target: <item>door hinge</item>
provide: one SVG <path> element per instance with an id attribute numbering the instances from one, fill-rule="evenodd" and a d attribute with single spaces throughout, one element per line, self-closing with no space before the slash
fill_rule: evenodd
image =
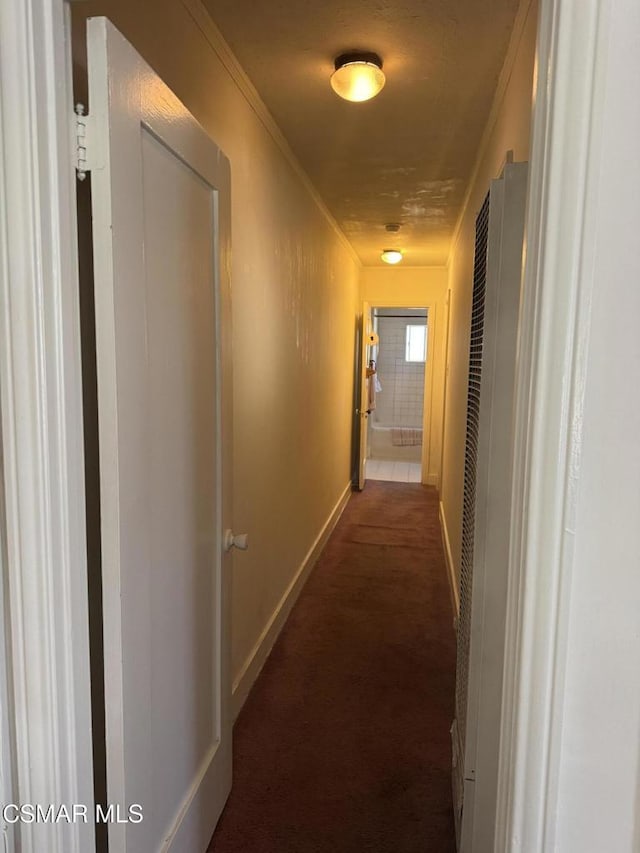
<path id="1" fill-rule="evenodd" d="M 75 165 L 78 180 L 84 181 L 87 173 L 91 169 L 88 153 L 88 147 L 90 144 L 90 119 L 88 115 L 85 115 L 85 106 L 81 103 L 76 104 L 73 119 L 73 132 L 75 156 Z"/>

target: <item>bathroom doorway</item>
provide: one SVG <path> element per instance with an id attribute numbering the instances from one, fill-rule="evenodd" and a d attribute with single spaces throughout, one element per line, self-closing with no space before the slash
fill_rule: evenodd
<path id="1" fill-rule="evenodd" d="M 430 409 L 431 391 L 430 327 L 429 308 L 378 306 L 371 309 L 372 342 L 369 348 L 366 373 L 368 417 L 367 454 L 365 464 L 365 479 L 420 483 L 426 482 L 425 473 L 428 469 Z"/>

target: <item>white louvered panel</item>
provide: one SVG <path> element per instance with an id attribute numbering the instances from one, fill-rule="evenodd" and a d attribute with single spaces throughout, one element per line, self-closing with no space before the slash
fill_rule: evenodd
<path id="1" fill-rule="evenodd" d="M 465 737 L 471 619 L 471 602 L 473 567 L 473 558 L 479 418 L 486 278 L 489 207 L 490 197 L 488 193 L 476 220 L 476 234 L 469 367 L 469 376 L 465 454 L 461 574 L 460 579 L 460 610 L 457 637 L 456 706 L 456 717 L 461 747 L 464 752 Z"/>
<path id="2" fill-rule="evenodd" d="M 456 799 L 456 823 L 458 831 L 461 817 L 465 743 L 469 670 L 474 539 L 480 398 L 487 263 L 487 253 L 490 195 L 488 192 L 476 221 L 476 231 L 470 345 L 463 503 L 462 548 L 460 586 L 460 606 L 457 633 L 456 689 L 454 730 L 457 734 L 458 761 L 454 771 L 454 790 L 458 792 Z"/>

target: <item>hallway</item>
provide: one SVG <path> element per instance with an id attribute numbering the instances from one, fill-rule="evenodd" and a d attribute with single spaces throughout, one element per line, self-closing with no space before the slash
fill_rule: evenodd
<path id="1" fill-rule="evenodd" d="M 435 489 L 414 484 L 369 481 L 364 492 L 354 494 L 320 558 L 236 723 L 234 731 L 234 780 L 232 792 L 209 849 L 209 853 L 352 853 L 447 853 L 455 850 L 451 795 L 450 728 L 453 712 L 455 646 L 448 585 L 438 519 L 438 498 Z"/>

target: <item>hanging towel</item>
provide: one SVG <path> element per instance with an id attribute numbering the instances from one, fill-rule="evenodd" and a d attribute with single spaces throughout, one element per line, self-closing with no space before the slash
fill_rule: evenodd
<path id="1" fill-rule="evenodd" d="M 368 411 L 373 411 L 376 407 L 376 376 L 374 372 L 367 378 L 368 388 L 367 407 Z"/>

